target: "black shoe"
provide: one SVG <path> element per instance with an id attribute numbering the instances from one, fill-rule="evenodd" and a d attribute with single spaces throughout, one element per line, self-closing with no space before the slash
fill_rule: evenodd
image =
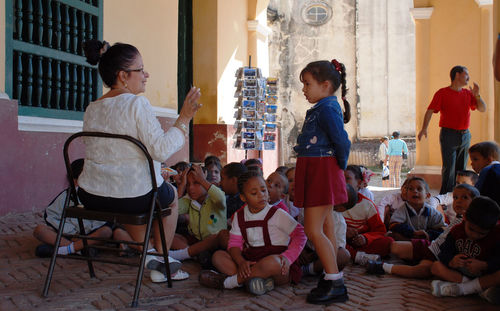
<path id="1" fill-rule="evenodd" d="M 307 296 L 306 300 L 308 303 L 322 305 L 328 305 L 335 302 L 344 302 L 348 300 L 347 289 L 343 283 L 343 280 L 338 280 L 334 281 L 330 280 L 324 280 L 323 275 L 318 282 L 318 286 L 311 291 Z"/>
<path id="2" fill-rule="evenodd" d="M 384 262 L 380 261 L 369 260 L 367 263 L 367 269 L 366 271 L 368 274 L 381 275 L 385 274 L 385 272 L 383 269 L 383 263 Z"/>
<path id="3" fill-rule="evenodd" d="M 52 256 L 54 251 L 54 246 L 49 244 L 41 244 L 37 246 L 35 250 L 35 255 L 38 257 L 43 258 L 47 258 Z"/>

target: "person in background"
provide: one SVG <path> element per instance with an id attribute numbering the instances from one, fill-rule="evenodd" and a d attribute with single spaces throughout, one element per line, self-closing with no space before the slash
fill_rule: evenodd
<path id="1" fill-rule="evenodd" d="M 220 184 L 221 175 L 220 174 L 222 167 L 220 159 L 218 157 L 211 155 L 213 156 L 207 156 L 204 161 L 204 168 L 206 169 L 207 175 L 207 181 L 217 186 L 221 185 Z"/>
<path id="2" fill-rule="evenodd" d="M 471 165 L 475 171 L 480 175 L 475 185 L 483 196 L 489 197 L 500 205 L 500 161 L 499 163 L 500 149 L 497 143 L 492 141 L 485 142 L 481 142 L 474 145 L 468 150 L 471 158 Z"/>
<path id="3" fill-rule="evenodd" d="M 388 147 L 389 138 L 386 136 L 380 138 L 380 143 L 378 153 L 379 164 L 380 168 L 383 168 L 384 165 L 386 165 L 386 158 Z"/>
<path id="4" fill-rule="evenodd" d="M 241 162 L 247 167 L 248 170 L 254 170 L 260 172 L 262 176 L 263 174 L 263 167 L 262 160 L 259 158 L 251 158 Z"/>
<path id="5" fill-rule="evenodd" d="M 228 225 L 232 224 L 231 223 L 232 217 L 235 212 L 244 206 L 245 203 L 241 200 L 237 185 L 238 179 L 241 175 L 247 172 L 247 169 L 245 165 L 237 162 L 232 162 L 223 167 L 221 174 L 221 178 L 220 185 L 226 196 L 227 216 Z"/>
<path id="6" fill-rule="evenodd" d="M 469 81 L 469 73 L 466 67 L 462 66 L 454 66 L 450 72 L 451 84 L 437 91 L 428 107 L 424 117 L 422 127 L 417 137 L 419 141 L 425 136 L 427 139 L 427 129 L 433 114 L 440 112 L 440 118 L 439 125 L 441 128 L 439 139 L 441 148 L 442 164 L 442 181 L 440 190 L 440 194 L 444 194 L 452 191 L 455 184 L 456 171 L 466 169 L 468 155 L 467 151 L 470 145 L 471 135 L 469 131 L 471 109 L 486 112 L 486 104 L 481 98 L 478 84 L 474 83 L 472 87 L 466 88 Z"/>
<path id="7" fill-rule="evenodd" d="M 388 144 L 388 149 L 386 157 L 386 161 L 389 165 L 390 186 L 396 188 L 400 188 L 400 181 L 401 169 L 403 161 L 403 153 L 408 154 L 408 149 L 405 141 L 399 138 L 401 133 L 398 131 L 394 131 L 392 135 L 393 135 L 393 139 L 390 140 Z"/>

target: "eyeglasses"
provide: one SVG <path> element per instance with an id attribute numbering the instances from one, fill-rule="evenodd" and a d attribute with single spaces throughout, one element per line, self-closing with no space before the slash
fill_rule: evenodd
<path id="1" fill-rule="evenodd" d="M 144 68 L 140 68 L 136 69 L 131 69 L 123 70 L 126 72 L 142 72 L 140 73 L 144 74 Z"/>

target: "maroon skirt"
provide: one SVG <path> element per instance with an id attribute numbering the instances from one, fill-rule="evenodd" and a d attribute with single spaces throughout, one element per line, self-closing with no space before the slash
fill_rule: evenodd
<path id="1" fill-rule="evenodd" d="M 337 205 L 342 204 L 348 201 L 344 171 L 339 167 L 335 157 L 299 157 L 297 160 L 295 174 L 295 190 L 294 205 L 303 208 L 327 205 Z"/>

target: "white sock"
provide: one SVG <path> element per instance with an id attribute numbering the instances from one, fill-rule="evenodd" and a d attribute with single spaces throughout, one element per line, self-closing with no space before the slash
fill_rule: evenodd
<path id="1" fill-rule="evenodd" d="M 392 270 L 393 264 L 383 263 L 382 267 L 383 269 L 386 273 L 391 274 Z"/>
<path id="2" fill-rule="evenodd" d="M 61 255 L 65 255 L 75 253 L 74 245 L 73 241 L 72 243 L 66 246 L 62 246 L 58 248 L 58 252 L 57 253 Z"/>
<path id="3" fill-rule="evenodd" d="M 343 278 L 343 274 L 344 273 L 340 272 L 336 274 L 331 274 L 325 273 L 325 275 L 324 279 L 327 280 L 339 280 Z"/>
<path id="4" fill-rule="evenodd" d="M 225 279 L 224 282 L 224 288 L 229 289 L 230 289 L 242 286 L 239 284 L 238 283 L 237 278 L 237 274 L 230 276 Z"/>
<path id="5" fill-rule="evenodd" d="M 179 260 L 183 260 L 191 258 L 191 257 L 188 252 L 188 248 L 183 248 L 185 249 L 175 250 L 171 250 L 169 251 L 169 255 L 173 258 Z"/>
<path id="6" fill-rule="evenodd" d="M 467 282 L 459 283 L 458 286 L 463 294 L 464 295 L 466 295 L 478 293 L 482 292 L 482 290 L 479 282 L 479 278 L 476 278 L 472 280 Z"/>

